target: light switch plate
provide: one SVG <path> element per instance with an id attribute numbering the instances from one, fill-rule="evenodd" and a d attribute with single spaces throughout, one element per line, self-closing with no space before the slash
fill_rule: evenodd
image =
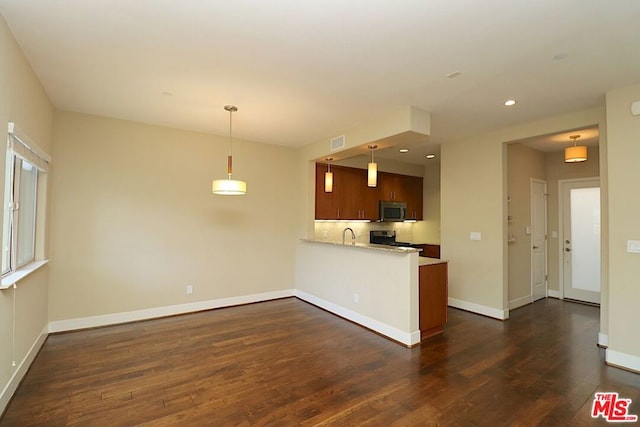
<path id="1" fill-rule="evenodd" d="M 481 239 L 481 232 L 470 232 L 470 240 L 480 241 Z"/>
<path id="2" fill-rule="evenodd" d="M 640 253 L 640 241 L 636 240 L 628 240 L 627 243 L 627 252 L 632 253 Z"/>

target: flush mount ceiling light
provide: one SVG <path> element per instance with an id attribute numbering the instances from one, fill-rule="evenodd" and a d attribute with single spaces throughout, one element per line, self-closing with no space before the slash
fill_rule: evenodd
<path id="1" fill-rule="evenodd" d="M 379 146 L 375 145 L 369 145 L 368 147 L 371 151 L 371 161 L 368 165 L 368 183 L 367 181 L 368 187 L 377 187 L 377 165 L 374 160 L 374 150 Z"/>
<path id="2" fill-rule="evenodd" d="M 399 149 L 400 154 L 401 153 L 405 153 L 409 152 L 409 149 L 407 148 L 401 148 L 403 149 Z"/>
<path id="3" fill-rule="evenodd" d="M 436 157 L 436 155 L 434 154 L 427 154 L 425 157 L 428 159 L 432 159 Z"/>
<path id="4" fill-rule="evenodd" d="M 512 99 L 508 99 L 510 100 L 506 100 L 504 103 L 505 106 L 512 106 L 516 104 L 516 101 Z"/>
<path id="5" fill-rule="evenodd" d="M 247 190 L 247 185 L 245 181 L 235 180 L 232 179 L 232 114 L 238 110 L 234 105 L 228 105 L 223 108 L 229 112 L 229 150 L 227 160 L 227 172 L 228 176 L 227 179 L 221 179 L 212 181 L 212 193 L 220 195 L 245 195 Z"/>
<path id="6" fill-rule="evenodd" d="M 573 145 L 569 147 L 565 148 L 565 163 L 572 163 L 583 162 L 587 160 L 587 146 L 580 146 L 576 145 L 576 140 L 582 135 L 571 135 L 569 138 L 573 141 Z"/>
<path id="7" fill-rule="evenodd" d="M 333 189 L 333 174 L 331 171 L 330 166 L 330 162 L 334 159 L 331 157 L 329 157 L 325 159 L 327 162 L 327 171 L 325 174 L 324 191 L 328 193 L 331 193 Z"/>

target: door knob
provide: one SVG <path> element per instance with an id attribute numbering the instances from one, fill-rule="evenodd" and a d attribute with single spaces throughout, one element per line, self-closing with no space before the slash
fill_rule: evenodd
<path id="1" fill-rule="evenodd" d="M 569 240 L 565 240 L 566 245 L 567 244 L 570 244 L 570 241 Z"/>
<path id="2" fill-rule="evenodd" d="M 538 246 L 533 246 L 534 251 L 536 249 L 538 249 Z"/>
<path id="3" fill-rule="evenodd" d="M 572 250 L 569 248 L 565 248 L 566 253 L 567 252 L 570 252 Z"/>

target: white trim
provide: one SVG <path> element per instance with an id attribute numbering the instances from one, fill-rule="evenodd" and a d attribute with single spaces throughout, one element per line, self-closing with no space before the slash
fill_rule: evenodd
<path id="1" fill-rule="evenodd" d="M 9 403 L 11 398 L 17 389 L 19 385 L 45 341 L 48 335 L 47 332 L 47 327 L 45 327 L 36 339 L 27 353 L 18 366 L 0 394 L 0 414 L 3 413 Z"/>
<path id="2" fill-rule="evenodd" d="M 48 263 L 48 260 L 41 260 L 37 261 L 34 261 L 26 265 L 21 267 L 15 271 L 8 274 L 3 277 L 0 282 L 0 290 L 7 289 L 11 287 L 19 281 L 23 279 L 43 266 Z"/>
<path id="3" fill-rule="evenodd" d="M 135 321 L 144 320 L 168 316 L 188 313 L 212 309 L 265 301 L 294 296 L 294 289 L 288 289 L 286 290 L 276 291 L 256 294 L 190 303 L 140 310 L 87 317 L 55 321 L 49 323 L 49 332 L 53 333 L 104 326 Z"/>
<path id="4" fill-rule="evenodd" d="M 512 300 L 509 301 L 508 306 L 509 310 L 511 310 L 524 306 L 533 302 L 532 295 L 528 295 L 523 297 Z"/>
<path id="5" fill-rule="evenodd" d="M 600 347 L 607 348 L 608 346 L 608 335 L 600 332 L 598 334 L 598 346 Z"/>
<path id="6" fill-rule="evenodd" d="M 494 318 L 501 320 L 505 320 L 509 318 L 509 310 L 502 310 L 474 303 L 456 299 L 449 297 L 448 300 L 448 305 L 452 307 Z"/>
<path id="7" fill-rule="evenodd" d="M 605 358 L 606 364 L 635 372 L 640 373 L 640 357 L 620 352 L 615 351 L 607 348 L 605 352 Z"/>
<path id="8" fill-rule="evenodd" d="M 339 316 L 349 320 L 381 334 L 405 345 L 410 346 L 420 343 L 420 331 L 405 332 L 397 328 L 363 315 L 359 313 L 302 291 L 296 289 L 295 292 L 296 297 L 311 304 L 315 305 Z"/>
<path id="9" fill-rule="evenodd" d="M 560 292 L 561 291 L 548 289 L 547 292 L 548 293 L 548 297 L 559 299 L 562 299 L 560 293 Z"/>

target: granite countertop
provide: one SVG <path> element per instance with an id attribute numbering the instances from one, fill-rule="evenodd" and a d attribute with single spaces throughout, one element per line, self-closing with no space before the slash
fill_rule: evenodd
<path id="1" fill-rule="evenodd" d="M 409 247 L 403 247 L 384 245 L 365 243 L 352 243 L 348 241 L 344 244 L 341 242 L 323 240 L 302 238 L 301 240 L 306 242 L 313 243 L 325 244 L 338 246 L 351 247 L 363 249 L 367 249 L 376 250 L 399 253 L 416 253 L 420 252 L 420 249 Z"/>

